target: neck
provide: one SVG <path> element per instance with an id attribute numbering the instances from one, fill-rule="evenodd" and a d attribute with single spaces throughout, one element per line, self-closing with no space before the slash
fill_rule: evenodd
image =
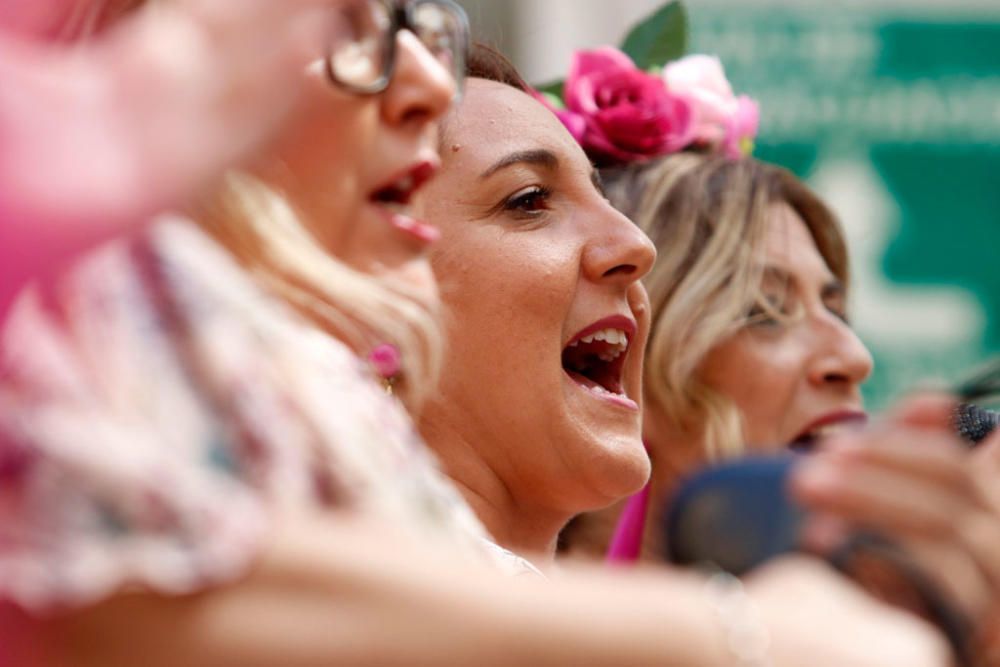
<path id="1" fill-rule="evenodd" d="M 473 438 L 467 437 L 433 418 L 434 408 L 428 410 L 421 428 L 428 445 L 436 452 L 446 474 L 450 477 L 497 544 L 537 563 L 551 561 L 554 557 L 558 534 L 572 515 L 528 503 L 518 496 L 483 456 L 475 445 Z"/>

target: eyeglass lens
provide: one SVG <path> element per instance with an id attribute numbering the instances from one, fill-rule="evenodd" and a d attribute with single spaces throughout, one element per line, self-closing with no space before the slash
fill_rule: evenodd
<path id="1" fill-rule="evenodd" d="M 350 88 L 375 92 L 385 86 L 392 67 L 395 51 L 394 4 L 383 0 L 351 0 L 342 5 L 338 24 L 331 38 L 329 57 L 330 74 L 337 82 Z M 410 28 L 428 51 L 450 71 L 458 83 L 463 79 L 466 21 L 460 10 L 446 3 L 419 0 L 409 8 Z"/>

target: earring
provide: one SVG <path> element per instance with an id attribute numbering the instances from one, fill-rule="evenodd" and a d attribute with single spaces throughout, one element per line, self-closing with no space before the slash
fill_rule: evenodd
<path id="1" fill-rule="evenodd" d="M 387 394 L 392 395 L 394 386 L 399 378 L 401 367 L 400 353 L 395 345 L 384 343 L 375 347 L 368 356 L 368 360 L 379 377 Z"/>

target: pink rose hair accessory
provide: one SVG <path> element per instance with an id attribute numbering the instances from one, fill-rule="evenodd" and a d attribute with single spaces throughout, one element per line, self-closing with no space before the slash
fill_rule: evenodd
<path id="1" fill-rule="evenodd" d="M 564 88 L 566 111 L 583 119 L 582 147 L 600 164 L 640 161 L 679 151 L 691 143 L 694 137 L 694 112 L 687 98 L 672 93 L 661 78 L 638 68 L 626 54 L 612 47 L 603 47 L 595 50 L 575 52 Z"/>
<path id="2" fill-rule="evenodd" d="M 721 61 L 715 56 L 694 54 L 666 64 L 662 76 L 668 88 L 675 94 L 687 97 L 695 113 L 693 140 L 695 146 L 705 149 L 723 152 L 728 158 L 737 159 L 750 153 L 758 130 L 759 114 L 758 104 L 747 96 L 736 96 L 725 74 Z"/>
<path id="3" fill-rule="evenodd" d="M 643 70 L 625 53 L 613 47 L 577 51 L 573 57 L 568 77 L 562 85 L 563 100 L 551 93 L 534 92 L 535 97 L 552 110 L 598 166 L 639 162 L 689 149 L 721 153 L 733 160 L 752 153 L 759 126 L 759 108 L 754 100 L 744 95 L 735 95 L 718 57 L 705 55 L 690 55 L 668 63 L 661 72 Z"/>

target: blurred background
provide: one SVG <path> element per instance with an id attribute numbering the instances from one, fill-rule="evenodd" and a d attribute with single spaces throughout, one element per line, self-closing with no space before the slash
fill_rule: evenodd
<path id="1" fill-rule="evenodd" d="M 807 180 L 837 211 L 847 231 L 853 262 L 852 321 L 876 358 L 876 370 L 866 389 L 870 407 L 876 408 L 922 382 L 955 382 L 1000 349 L 1000 0 L 689 0 L 690 52 L 720 55 L 736 92 L 749 94 L 761 103 L 762 119 L 755 156 L 785 166 Z M 542 83 L 564 77 L 574 49 L 618 43 L 630 27 L 662 4 L 661 0 L 462 0 L 480 39 L 494 43 L 510 56 L 531 82 Z"/>

